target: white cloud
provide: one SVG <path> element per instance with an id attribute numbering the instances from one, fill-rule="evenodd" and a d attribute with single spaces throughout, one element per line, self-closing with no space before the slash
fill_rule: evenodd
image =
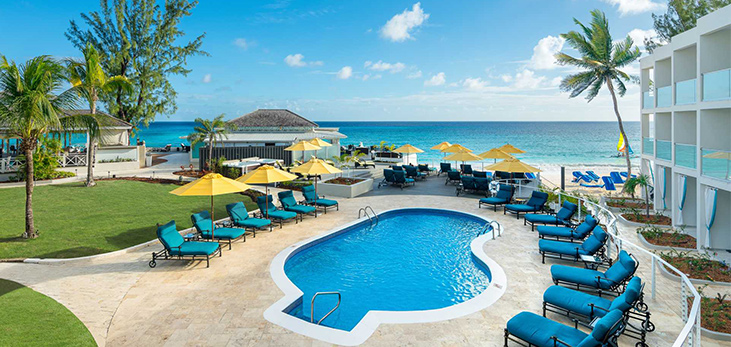
<path id="1" fill-rule="evenodd" d="M 244 38 L 236 38 L 233 42 L 234 45 L 245 50 L 254 45 L 254 42 L 252 41 L 248 41 Z"/>
<path id="2" fill-rule="evenodd" d="M 212 80 L 212 78 L 211 74 L 206 74 L 202 79 L 202 83 L 206 83 L 206 84 L 211 82 Z"/>
<path id="3" fill-rule="evenodd" d="M 653 29 L 646 30 L 638 29 L 632 29 L 628 34 L 634 42 L 635 46 L 640 47 L 644 47 L 644 39 L 649 37 L 652 38 L 657 39 L 657 32 Z"/>
<path id="4" fill-rule="evenodd" d="M 362 76 L 362 80 L 364 81 L 371 80 L 376 80 L 382 78 L 382 76 L 381 74 L 369 75 L 371 74 L 366 74 Z"/>
<path id="5" fill-rule="evenodd" d="M 558 87 L 560 85 L 563 78 L 561 77 L 556 77 L 551 80 L 550 85 L 554 87 Z"/>
<path id="6" fill-rule="evenodd" d="M 507 83 L 512 81 L 513 80 L 513 76 L 506 74 L 502 75 L 500 77 L 502 81 Z"/>
<path id="7" fill-rule="evenodd" d="M 318 61 L 306 62 L 302 54 L 297 53 L 293 55 L 287 55 L 284 60 L 287 65 L 291 67 L 295 67 L 316 66 L 321 66 L 324 64 L 322 61 Z"/>
<path id="8" fill-rule="evenodd" d="M 446 81 L 445 73 L 444 72 L 440 72 L 436 75 L 435 75 L 430 79 L 425 81 L 424 84 L 426 86 L 438 86 L 443 85 Z"/>
<path id="9" fill-rule="evenodd" d="M 660 2 L 655 2 L 652 0 L 601 0 L 611 5 L 617 6 L 620 16 L 631 15 L 638 14 L 646 12 L 650 12 L 665 9 L 666 5 Z"/>
<path id="10" fill-rule="evenodd" d="M 466 78 L 462 83 L 463 86 L 468 89 L 473 90 L 481 90 L 485 89 L 488 85 L 489 83 L 486 81 L 478 77 L 479 78 Z"/>
<path id="11" fill-rule="evenodd" d="M 529 66 L 534 69 L 541 70 L 553 69 L 559 66 L 555 64 L 555 54 L 561 51 L 565 42 L 565 38 L 549 36 L 542 38 L 533 49 L 533 55 L 530 61 Z"/>
<path id="12" fill-rule="evenodd" d="M 414 79 L 421 78 L 422 76 L 422 72 L 421 70 L 417 70 L 410 73 L 405 77 L 408 79 Z"/>
<path id="13" fill-rule="evenodd" d="M 545 76 L 536 76 L 534 72 L 528 69 L 524 69 L 516 74 L 514 80 L 513 86 L 518 89 L 534 89 L 538 88 L 545 79 Z"/>
<path id="14" fill-rule="evenodd" d="M 352 67 L 348 66 L 345 66 L 339 70 L 336 75 L 336 78 L 346 80 L 344 79 L 349 79 L 352 75 L 353 74 Z"/>
<path id="15" fill-rule="evenodd" d="M 407 9 L 401 13 L 394 16 L 380 29 L 381 36 L 393 42 L 402 42 L 408 39 L 412 39 L 411 32 L 422 25 L 429 17 L 431 15 L 424 13 L 419 2 L 413 5 L 411 12 Z"/>
<path id="16" fill-rule="evenodd" d="M 388 71 L 393 74 L 400 72 L 406 67 L 405 64 L 398 62 L 393 64 L 385 62 L 380 60 L 374 64 L 372 61 L 367 61 L 364 63 L 364 67 L 368 68 L 375 71 Z"/>

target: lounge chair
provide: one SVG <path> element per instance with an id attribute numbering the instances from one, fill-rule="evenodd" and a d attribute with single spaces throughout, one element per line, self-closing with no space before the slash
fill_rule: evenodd
<path id="1" fill-rule="evenodd" d="M 533 180 L 537 178 L 537 176 L 533 173 L 525 173 L 525 175 L 526 179 L 531 180 Z"/>
<path id="2" fill-rule="evenodd" d="M 406 177 L 406 172 L 404 171 L 396 171 L 396 169 L 393 173 L 394 182 L 393 185 L 398 186 L 402 189 L 406 186 L 410 185 L 414 185 L 415 183 L 414 179 Z"/>
<path id="3" fill-rule="evenodd" d="M 582 240 L 598 225 L 598 220 L 591 215 L 587 215 L 582 223 L 573 228 L 569 227 L 551 226 L 539 226 L 535 229 L 538 231 L 539 237 L 543 239 L 547 238 L 554 238 L 557 240 L 561 240 L 565 239 L 570 242 Z"/>
<path id="4" fill-rule="evenodd" d="M 628 172 L 626 171 L 622 171 L 624 172 L 620 172 L 620 175 L 624 177 L 626 180 L 628 177 Z M 634 174 L 633 173 L 632 178 L 636 178 L 638 176 Z"/>
<path id="5" fill-rule="evenodd" d="M 368 168 L 369 166 L 375 168 L 376 166 L 376 164 L 372 161 L 371 161 L 356 159 L 354 162 L 354 166 L 357 168 Z"/>
<path id="6" fill-rule="evenodd" d="M 269 231 L 272 232 L 272 224 L 270 220 L 266 219 L 250 217 L 246 206 L 241 202 L 237 202 L 226 205 L 227 212 L 233 225 L 239 227 L 246 229 L 250 229 L 255 237 L 257 230 L 269 227 Z"/>
<path id="7" fill-rule="evenodd" d="M 490 197 L 479 199 L 478 206 L 480 209 L 482 204 L 491 205 L 494 207 L 494 211 L 496 211 L 497 205 L 504 205 L 509 203 L 512 199 L 514 192 L 514 186 L 506 184 L 500 184 L 499 189 L 495 197 Z"/>
<path id="8" fill-rule="evenodd" d="M 427 164 L 418 164 L 417 167 L 419 172 L 421 172 L 427 175 L 427 176 L 431 174 L 433 172 L 437 170 L 434 168 L 429 167 L 429 165 Z"/>
<path id="9" fill-rule="evenodd" d="M 245 242 L 245 237 L 246 229 L 241 228 L 220 227 L 216 226 L 211 233 L 211 229 L 213 225 L 209 211 L 202 211 L 191 215 L 191 221 L 202 239 L 211 240 L 228 243 L 229 249 L 231 249 L 232 242 L 242 238 Z"/>
<path id="10" fill-rule="evenodd" d="M 381 186 L 392 185 L 393 185 L 395 181 L 394 180 L 394 170 L 390 169 L 384 169 L 383 172 L 384 177 L 383 181 L 379 182 L 378 187 L 379 189 Z"/>
<path id="11" fill-rule="evenodd" d="M 281 229 L 283 226 L 283 222 L 293 219 L 298 224 L 297 213 L 289 211 L 284 211 L 276 208 L 274 204 L 272 195 L 268 195 L 266 196 L 261 196 L 257 197 L 257 204 L 259 207 L 261 215 L 265 218 L 279 223 Z"/>
<path id="12" fill-rule="evenodd" d="M 404 171 L 404 170 L 403 166 L 399 165 L 391 165 L 391 169 L 395 171 Z"/>
<path id="13" fill-rule="evenodd" d="M 472 167 L 470 164 L 461 164 L 460 168 L 463 175 L 472 175 L 473 172 Z"/>
<path id="14" fill-rule="evenodd" d="M 450 184 L 448 183 L 457 184 L 461 183 L 461 175 L 459 171 L 451 171 L 447 172 L 447 178 L 445 182 L 445 185 Z"/>
<path id="15" fill-rule="evenodd" d="M 548 199 L 548 194 L 544 192 L 537 191 L 533 190 L 531 197 L 525 204 L 509 204 L 504 206 L 504 214 L 508 212 L 516 214 L 516 218 L 519 218 L 521 212 L 522 213 L 539 212 L 543 210 L 546 203 Z"/>
<path id="16" fill-rule="evenodd" d="M 420 172 L 416 166 L 406 165 L 402 166 L 406 172 L 406 177 L 416 179 L 426 179 L 427 174 L 423 172 Z"/>
<path id="17" fill-rule="evenodd" d="M 571 219 L 578 209 L 577 205 L 568 201 L 564 200 L 562 207 L 556 214 L 526 214 L 524 217 L 524 225 L 529 223 L 531 227 L 531 231 L 534 231 L 537 224 L 549 225 L 571 225 Z"/>
<path id="18" fill-rule="evenodd" d="M 633 256 L 622 250 L 619 254 L 618 260 L 608 268 L 605 272 L 589 269 L 572 267 L 563 265 L 552 265 L 550 270 L 554 284 L 567 286 L 579 290 L 584 290 L 599 291 L 600 293 L 611 292 L 617 295 L 623 292 L 626 283 L 635 273 L 640 263 Z"/>
<path id="19" fill-rule="evenodd" d="M 598 181 L 600 180 L 600 176 L 598 175 L 593 171 L 586 171 L 587 176 L 589 177 L 594 181 Z"/>
<path id="20" fill-rule="evenodd" d="M 619 172 L 613 171 L 614 172 L 610 172 L 610 177 L 612 180 L 614 184 L 624 184 L 625 182 L 624 178 L 622 176 Z"/>
<path id="21" fill-rule="evenodd" d="M 524 311 L 511 318 L 507 323 L 504 333 L 504 346 L 507 347 L 509 339 L 525 347 L 524 341 L 528 346 L 545 347 L 590 347 L 617 346 L 617 338 L 625 328 L 624 316 L 621 310 L 614 310 L 609 312 L 596 322 L 592 329 L 585 324 L 581 325 L 592 330 L 588 334 L 578 329 L 579 322 L 575 321 L 574 327 L 565 325 L 533 313 Z"/>
<path id="22" fill-rule="evenodd" d="M 443 173 L 446 173 L 452 171 L 451 164 L 449 163 L 440 163 L 440 169 L 437 176 L 439 176 Z"/>
<path id="23" fill-rule="evenodd" d="M 640 320 L 640 329 L 629 323 L 623 335 L 641 340 L 643 346 L 644 346 L 646 333 L 654 330 L 654 325 L 650 320 L 650 314 L 647 310 L 647 306 L 643 301 L 643 285 L 640 277 L 633 277 L 628 283 L 625 291 L 620 295 L 612 300 L 609 298 L 597 296 L 556 285 L 550 287 L 543 293 L 543 316 L 550 312 L 566 316 L 571 319 L 580 319 L 587 323 L 597 318 L 604 317 L 609 311 L 620 310 L 625 317 L 625 321 L 630 318 Z"/>
<path id="24" fill-rule="evenodd" d="M 589 183 L 593 180 L 589 177 L 588 177 L 585 175 L 580 171 L 573 171 L 572 173 L 574 177 L 575 178 L 571 181 L 577 183 L 578 183 L 583 180 L 584 181 L 587 183 Z"/>
<path id="25" fill-rule="evenodd" d="M 480 193 L 478 192 L 483 192 L 487 195 L 489 192 L 491 179 L 484 177 L 474 177 L 475 185 L 475 192 Z"/>
<path id="26" fill-rule="evenodd" d="M 313 214 L 317 218 L 316 207 L 302 204 L 298 204 L 298 203 L 294 197 L 292 191 L 288 190 L 278 193 L 279 202 L 284 210 L 297 213 L 300 219 L 303 220 L 303 216 L 307 214 Z"/>
<path id="27" fill-rule="evenodd" d="M 570 260 L 575 262 L 581 260 L 581 256 L 599 256 L 603 258 L 606 241 L 608 236 L 601 226 L 597 225 L 591 234 L 580 244 L 553 240 L 539 239 L 539 251 L 542 256 L 542 263 L 545 263 L 545 258 L 550 257 L 560 259 Z"/>
<path id="28" fill-rule="evenodd" d="M 461 192 L 471 191 L 475 191 L 477 187 L 476 184 L 474 177 L 470 176 L 461 176 L 461 183 L 457 186 L 456 190 L 456 194 L 458 197 Z"/>
<path id="29" fill-rule="evenodd" d="M 185 241 L 178 231 L 174 220 L 162 225 L 158 225 L 156 233 L 158 238 L 164 247 L 161 251 L 152 253 L 152 260 L 147 264 L 152 268 L 156 267 L 156 260 L 160 259 L 169 260 L 173 259 L 180 260 L 199 260 L 205 259 L 209 268 L 209 259 L 217 253 L 221 257 L 221 250 L 220 245 L 216 242 Z"/>
<path id="30" fill-rule="evenodd" d="M 608 176 L 604 176 L 601 178 L 603 182 L 605 190 L 610 191 L 616 191 L 616 188 L 614 184 L 612 179 Z"/>
<path id="31" fill-rule="evenodd" d="M 332 208 L 334 207 L 339 211 L 339 205 L 337 201 L 331 199 L 327 199 L 323 196 L 317 196 L 315 189 L 313 185 L 302 186 L 302 194 L 304 198 L 304 202 L 305 204 L 323 208 L 326 215 L 328 208 Z"/>
<path id="32" fill-rule="evenodd" d="M 489 174 L 485 171 L 479 171 L 475 170 L 472 172 L 473 176 L 473 177 L 480 178 L 485 178 L 489 177 L 486 175 Z"/>

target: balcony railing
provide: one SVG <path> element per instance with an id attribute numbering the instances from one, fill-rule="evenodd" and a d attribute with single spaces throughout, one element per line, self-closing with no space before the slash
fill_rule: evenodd
<path id="1" fill-rule="evenodd" d="M 663 140 L 656 140 L 656 150 L 657 152 L 656 157 L 659 159 L 670 161 L 672 160 L 672 142 Z"/>
<path id="2" fill-rule="evenodd" d="M 65 154 L 57 156 L 56 159 L 61 167 L 78 167 L 87 165 L 87 155 L 82 153 L 80 154 Z M 16 172 L 20 170 L 23 164 L 25 164 L 25 160 L 18 157 L 8 157 L 4 158 L 0 158 L 0 173 L 9 173 Z"/>
<path id="3" fill-rule="evenodd" d="M 652 108 L 654 108 L 654 96 L 648 91 L 647 91 L 643 93 L 643 108 L 647 109 Z"/>
<path id="4" fill-rule="evenodd" d="M 672 104 L 672 86 L 665 86 L 667 87 L 662 87 L 657 89 L 657 107 L 670 107 Z"/>
<path id="5" fill-rule="evenodd" d="M 696 169 L 696 146 L 687 144 L 675 143 L 675 161 L 676 165 L 688 168 Z"/>
<path id="6" fill-rule="evenodd" d="M 652 155 L 654 155 L 654 140 L 653 138 L 643 137 L 643 154 Z"/>
<path id="7" fill-rule="evenodd" d="M 702 148 L 701 153 L 701 163 L 702 175 L 723 180 L 731 181 L 731 151 Z"/>
<path id="8" fill-rule="evenodd" d="M 727 100 L 731 99 L 731 69 L 727 69 L 703 74 L 703 101 L 710 101 Z"/>
<path id="9" fill-rule="evenodd" d="M 675 89 L 676 93 L 675 104 L 680 105 L 692 104 L 696 102 L 696 79 L 688 80 L 676 83 L 676 87 Z"/>

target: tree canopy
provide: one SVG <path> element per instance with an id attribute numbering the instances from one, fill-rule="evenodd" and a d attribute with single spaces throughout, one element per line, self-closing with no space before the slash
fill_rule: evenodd
<path id="1" fill-rule="evenodd" d="M 665 42 L 670 42 L 672 37 L 695 27 L 697 22 L 697 19 L 727 5 L 731 4 L 731 0 L 670 0 L 668 4 L 667 13 L 660 15 L 653 14 L 654 28 L 657 33 L 657 38 L 649 37 L 645 38 L 644 43 L 650 53 L 657 47 L 661 46 Z"/>

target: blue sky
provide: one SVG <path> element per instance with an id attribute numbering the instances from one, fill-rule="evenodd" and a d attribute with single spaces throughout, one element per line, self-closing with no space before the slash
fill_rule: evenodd
<path id="1" fill-rule="evenodd" d="M 191 120 L 197 117 L 209 118 L 222 113 L 232 118 L 259 108 L 287 108 L 315 120 L 615 120 L 609 97 L 603 93 L 589 105 L 582 97 L 571 101 L 555 84 L 572 69 L 554 66 L 551 56 L 559 49 L 572 53 L 557 35 L 575 29 L 572 17 L 588 23 L 590 10 L 597 8 L 606 12 L 616 40 L 630 33 L 637 38 L 652 34 L 651 12 L 664 12 L 664 0 L 596 0 L 422 1 L 244 1 L 240 2 L 202 0 L 191 16 L 182 21 L 182 28 L 191 35 L 206 32 L 203 48 L 212 56 L 191 58 L 188 66 L 194 70 L 189 76 L 171 78 L 179 96 L 177 114 L 158 116 L 158 120 Z M 0 10 L 0 53 L 18 62 L 36 55 L 47 54 L 63 57 L 80 55 L 64 37 L 70 19 L 80 20 L 79 13 L 99 9 L 97 0 L 78 0 L 71 2 L 37 0 L 4 3 Z M 639 119 L 639 88 L 633 87 L 620 102 L 624 119 Z M 633 65 L 628 71 L 636 74 L 638 67 Z"/>

